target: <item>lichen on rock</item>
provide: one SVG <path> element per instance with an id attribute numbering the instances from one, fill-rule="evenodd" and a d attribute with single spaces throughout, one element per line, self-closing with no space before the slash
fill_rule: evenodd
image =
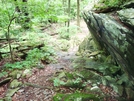
<path id="1" fill-rule="evenodd" d="M 133 88 L 134 80 L 134 72 L 133 74 L 134 68 L 134 25 L 134 5 L 133 7 L 134 1 L 132 0 L 116 0 L 119 1 L 123 1 L 118 4 L 122 7 L 117 7 L 116 5 L 112 6 L 112 3 L 109 7 L 108 4 L 106 8 L 104 5 L 103 10 L 101 7 L 99 8 L 100 3 L 109 3 L 115 1 L 109 0 L 99 0 L 105 2 L 99 2 L 97 6 L 97 9 L 92 8 L 92 9 L 84 11 L 83 13 L 83 17 L 86 23 L 94 41 L 99 46 L 101 50 L 105 51 L 107 54 L 107 55 L 111 55 L 115 62 L 116 66 L 118 66 L 124 71 L 125 75 L 125 76 L 122 75 L 117 83 L 120 83 L 120 85 L 124 85 L 123 87 Z M 131 94 L 128 93 L 129 90 L 127 89 L 122 92 L 126 92 L 126 97 L 127 95 L 128 99 L 134 99 Z M 114 86 L 113 87 L 118 89 L 118 87 Z M 121 78 L 126 77 L 124 80 Z M 122 94 L 124 93 L 120 92 L 118 93 Z M 88 44 L 90 47 L 90 42 Z M 131 84 L 131 87 L 128 85 Z M 119 88 L 123 88 L 121 87 L 119 86 Z M 106 81 L 104 80 L 103 80 L 104 82 Z M 134 90 L 130 91 L 133 92 L 133 91 Z M 116 8 L 111 8 L 114 7 Z M 129 81 L 128 79 L 129 77 Z"/>

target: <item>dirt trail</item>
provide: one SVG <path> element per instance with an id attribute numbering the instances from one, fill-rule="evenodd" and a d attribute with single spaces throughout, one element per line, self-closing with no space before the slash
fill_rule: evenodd
<path id="1" fill-rule="evenodd" d="M 70 44 L 70 48 L 66 51 L 57 50 L 57 59 L 58 59 L 57 63 L 53 64 L 51 64 L 45 65 L 43 69 L 36 69 L 36 68 L 32 70 L 32 76 L 22 81 L 27 82 L 29 82 L 35 85 L 30 87 L 31 86 L 25 86 L 18 90 L 18 92 L 14 94 L 13 98 L 12 96 L 12 101 L 52 101 L 52 98 L 55 93 L 54 89 L 43 89 L 42 87 L 47 87 L 45 86 L 53 87 L 53 82 L 50 80 L 53 75 L 59 71 L 63 70 L 70 71 L 72 68 L 72 64 L 71 66 L 72 59 L 77 58 L 75 55 L 76 51 L 77 53 L 78 47 L 79 45 L 77 43 L 79 42 L 80 45 L 80 43 L 88 34 L 88 29 L 84 21 L 81 21 L 81 25 L 80 30 L 77 34 L 76 33 L 73 37 L 69 42 Z M 53 37 L 52 35 L 52 40 L 56 41 L 58 40 L 56 35 L 54 35 Z M 71 25 L 76 25 L 76 21 L 72 22 L 71 21 Z M 40 87 L 36 87 L 37 84 L 38 85 L 42 86 Z"/>

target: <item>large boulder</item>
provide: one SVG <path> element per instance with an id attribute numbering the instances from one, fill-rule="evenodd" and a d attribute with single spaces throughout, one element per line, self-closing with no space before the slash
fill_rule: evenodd
<path id="1" fill-rule="evenodd" d="M 128 75 L 130 79 L 134 81 L 134 72 L 133 74 L 134 68 L 134 12 L 133 3 L 134 3 L 133 1 L 124 5 L 125 9 L 121 9 L 117 10 L 117 8 L 114 12 L 112 9 L 112 12 L 103 13 L 92 10 L 88 10 L 84 11 L 83 15 L 84 19 L 87 24 L 88 28 L 91 33 L 94 40 L 98 45 L 98 46 L 107 51 L 107 53 L 111 54 L 115 60 Z"/>

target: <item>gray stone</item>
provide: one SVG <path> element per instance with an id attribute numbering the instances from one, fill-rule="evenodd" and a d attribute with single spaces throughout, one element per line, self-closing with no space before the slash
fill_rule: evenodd
<path id="1" fill-rule="evenodd" d="M 8 75 L 15 79 L 17 79 L 21 77 L 22 72 L 18 70 L 15 70 Z"/>
<path id="2" fill-rule="evenodd" d="M 25 69 L 22 74 L 22 76 L 23 78 L 28 77 L 29 77 L 33 74 L 32 73 L 31 69 Z"/>
<path id="3" fill-rule="evenodd" d="M 16 88 L 22 85 L 22 83 L 15 79 L 16 80 L 14 80 L 11 82 L 9 87 L 12 88 Z"/>
<path id="4" fill-rule="evenodd" d="M 16 92 L 20 89 L 18 88 L 14 88 L 16 89 L 8 89 L 6 96 L 9 97 L 13 96 L 15 92 Z M 10 101 L 10 100 L 9 99 L 9 101 Z"/>
<path id="5" fill-rule="evenodd" d="M 97 86 L 93 86 L 95 87 L 91 87 L 89 91 L 93 93 L 98 93 L 103 94 L 103 93 L 99 87 Z"/>
<path id="6" fill-rule="evenodd" d="M 91 91 L 99 91 L 101 89 L 97 86 L 95 86 L 91 88 Z"/>
<path id="7" fill-rule="evenodd" d="M 134 38 L 133 29 L 129 28 L 128 28 L 123 24 L 120 22 L 116 21 L 116 19 L 108 14 L 104 14 L 100 13 L 98 14 L 92 11 L 89 11 L 84 13 L 84 19 L 87 24 L 88 27 L 90 32 L 93 37 L 93 38 L 99 47 L 101 47 L 101 49 L 105 49 L 108 54 L 110 53 L 111 55 L 120 66 L 121 64 L 122 69 L 128 74 L 130 78 L 134 80 L 134 73 L 131 71 L 134 71 L 134 67 L 133 69 L 134 63 L 134 56 Z"/>
<path id="8" fill-rule="evenodd" d="M 125 8 L 134 8 L 134 1 L 130 0 L 132 1 L 127 2 L 122 6 Z"/>
<path id="9" fill-rule="evenodd" d="M 130 9 L 124 9 L 117 12 L 121 21 L 129 27 L 134 28 L 134 9 L 132 8 L 128 8 Z"/>

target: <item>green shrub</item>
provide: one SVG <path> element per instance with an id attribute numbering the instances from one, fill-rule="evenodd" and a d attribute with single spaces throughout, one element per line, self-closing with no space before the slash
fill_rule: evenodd
<path id="1" fill-rule="evenodd" d="M 54 50 L 51 48 L 47 46 L 43 46 L 41 50 L 37 48 L 34 49 L 29 51 L 27 56 L 26 59 L 26 60 L 18 62 L 12 63 L 6 63 L 5 66 L 6 68 L 11 69 L 24 69 L 34 67 L 36 67 L 39 61 L 42 60 L 46 62 L 46 63 L 50 63 L 50 62 L 54 61 L 53 54 L 54 56 Z"/>

